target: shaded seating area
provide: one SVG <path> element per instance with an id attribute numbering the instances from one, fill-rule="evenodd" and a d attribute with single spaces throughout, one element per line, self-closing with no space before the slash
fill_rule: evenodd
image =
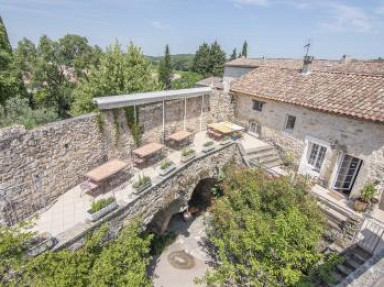
<path id="1" fill-rule="evenodd" d="M 120 172 L 125 169 L 129 165 L 126 162 L 115 159 L 107 162 L 96 168 L 90 171 L 84 176 L 88 179 L 79 185 L 83 193 L 90 192 L 94 192 L 102 187 L 107 184 L 112 177 Z"/>
<path id="2" fill-rule="evenodd" d="M 178 131 L 168 136 L 166 140 L 167 144 L 171 146 L 172 147 L 177 148 L 184 147 L 190 144 L 191 144 L 192 137 L 192 133 L 187 131 Z"/>
<path id="3" fill-rule="evenodd" d="M 207 125 L 207 133 L 209 137 L 213 139 L 218 141 L 222 140 L 227 137 L 231 136 L 232 137 L 236 137 L 236 138 L 241 136 L 241 132 L 245 129 L 244 128 L 238 125 L 234 124 L 230 122 L 221 122 L 217 123 L 212 123 Z"/>
<path id="4" fill-rule="evenodd" d="M 136 167 L 143 167 L 154 163 L 157 162 L 163 158 L 164 154 L 164 145 L 157 143 L 149 143 L 133 151 L 133 162 Z"/>

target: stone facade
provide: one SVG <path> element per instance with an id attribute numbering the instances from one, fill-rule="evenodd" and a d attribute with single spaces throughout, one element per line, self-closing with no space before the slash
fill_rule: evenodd
<path id="1" fill-rule="evenodd" d="M 117 158 L 130 162 L 131 153 L 136 147 L 128 126 L 125 113 L 123 109 L 103 112 L 100 116 L 94 114 L 77 117 L 72 119 L 53 123 L 30 131 L 18 128 L 0 130 L 0 224 L 13 224 L 28 217 L 37 211 L 50 205 L 56 198 L 84 180 L 85 173 L 110 159 Z M 206 128 L 207 121 L 214 121 L 219 118 L 220 114 L 230 114 L 225 110 L 229 108 L 228 101 L 223 94 L 213 92 L 213 95 L 204 97 L 204 104 L 202 97 L 187 99 L 187 113 L 184 122 L 184 100 L 166 101 L 165 118 L 166 134 L 185 128 L 192 132 L 196 132 Z M 143 143 L 154 142 L 162 142 L 162 119 L 163 111 L 161 102 L 137 107 L 139 118 L 139 122 L 143 131 Z"/>
<path id="2" fill-rule="evenodd" d="M 262 100 L 264 104 L 261 112 L 253 109 L 252 97 L 244 95 L 236 95 L 236 119 L 249 129 L 252 121 L 259 126 L 260 138 L 275 144 L 283 150 L 294 155 L 300 166 L 299 173 L 312 173 L 304 164 L 306 159 L 308 142 L 314 140 L 321 142 L 328 146 L 324 162 L 318 174 L 312 174 L 320 179 L 326 187 L 331 188 L 336 176 L 339 159 L 341 154 L 347 154 L 361 159 L 363 162 L 351 192 L 352 197 L 358 197 L 361 189 L 367 181 L 373 181 L 381 190 L 384 180 L 384 125 L 364 122 L 314 111 L 288 104 Z M 296 119 L 294 130 L 290 132 L 285 131 L 287 115 L 294 115 Z"/>

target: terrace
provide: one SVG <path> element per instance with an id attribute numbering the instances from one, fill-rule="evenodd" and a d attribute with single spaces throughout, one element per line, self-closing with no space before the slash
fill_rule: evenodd
<path id="1" fill-rule="evenodd" d="M 162 178 L 161 171 L 161 165 L 164 164 L 164 160 L 160 160 L 147 166 L 139 168 L 132 165 L 128 168 L 130 174 L 126 173 L 127 178 L 120 184 L 113 188 L 106 189 L 102 186 L 98 192 L 89 191 L 85 193 L 81 183 L 56 199 L 52 205 L 38 213 L 34 230 L 40 233 L 49 232 L 52 236 L 56 236 L 81 223 L 87 222 L 87 212 L 91 207 L 92 203 L 101 199 L 107 199 L 113 196 L 119 205 L 126 205 L 138 198 L 141 194 L 133 188 L 134 183 L 144 176 L 150 178 L 152 182 Z M 199 132 L 191 136 L 191 143 L 188 148 L 193 149 L 196 155 L 207 152 L 207 142 L 213 143 L 209 147 L 222 147 L 224 142 L 219 143 L 209 138 L 206 131 Z M 185 158 L 183 155 L 186 149 L 178 150 L 165 146 L 164 159 L 173 163 L 177 169 L 185 164 Z M 224 144 L 232 143 L 231 139 Z M 104 168 L 96 168 L 96 172 Z M 94 175 L 95 171 L 87 174 Z"/>

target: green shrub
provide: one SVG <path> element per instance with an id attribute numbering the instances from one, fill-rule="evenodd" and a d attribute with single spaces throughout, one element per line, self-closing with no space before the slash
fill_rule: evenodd
<path id="1" fill-rule="evenodd" d="M 182 151 L 182 156 L 187 156 L 194 153 L 195 151 L 194 149 L 187 147 L 188 148 L 184 148 Z"/>
<path id="2" fill-rule="evenodd" d="M 364 187 L 361 192 L 361 199 L 365 202 L 370 202 L 374 197 L 377 191 L 374 184 L 372 183 L 366 183 Z"/>
<path id="3" fill-rule="evenodd" d="M 204 147 L 208 147 L 214 145 L 214 142 L 213 141 L 209 141 L 204 143 Z"/>
<path id="4" fill-rule="evenodd" d="M 133 183 L 133 187 L 136 188 L 138 188 L 145 185 L 146 184 L 151 181 L 151 178 L 147 176 L 141 175 L 139 175 L 139 177 L 137 181 Z"/>
<path id="5" fill-rule="evenodd" d="M 164 170 L 171 166 L 173 163 L 172 161 L 166 159 L 164 160 L 163 160 L 160 166 L 161 169 Z"/>
<path id="6" fill-rule="evenodd" d="M 89 211 L 91 214 L 101 210 L 102 209 L 106 207 L 115 201 L 117 200 L 114 197 L 110 197 L 106 199 L 101 199 L 96 201 L 92 203 L 91 208 Z"/>

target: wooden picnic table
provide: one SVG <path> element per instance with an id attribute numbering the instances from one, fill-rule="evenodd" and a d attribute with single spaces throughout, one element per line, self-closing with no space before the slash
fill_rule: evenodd
<path id="1" fill-rule="evenodd" d="M 98 183 L 116 174 L 128 166 L 129 165 L 125 162 L 116 159 L 108 162 L 92 170 L 86 174 L 86 177 L 96 183 Z"/>
<path id="2" fill-rule="evenodd" d="M 209 129 L 213 129 L 213 130 L 222 134 L 225 135 L 231 134 L 233 131 L 234 130 L 226 126 L 221 123 L 212 123 L 207 125 Z"/>
<path id="3" fill-rule="evenodd" d="M 157 143 L 150 143 L 148 144 L 143 146 L 133 151 L 134 154 L 139 157 L 144 158 L 154 154 L 160 151 L 164 148 L 164 145 Z"/>
<path id="4" fill-rule="evenodd" d="M 181 131 L 174 133 L 170 135 L 169 135 L 168 139 L 173 141 L 176 142 L 181 142 L 190 137 L 192 133 L 191 133 L 187 131 Z"/>

